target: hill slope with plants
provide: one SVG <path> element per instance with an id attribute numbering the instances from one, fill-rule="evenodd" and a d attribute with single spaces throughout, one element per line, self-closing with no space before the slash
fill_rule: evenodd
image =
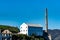
<path id="1" fill-rule="evenodd" d="M 19 31 L 18 27 L 10 26 L 4 25 L 0 25 L 0 29 L 1 31 L 6 30 L 8 30 L 12 32 L 13 33 L 18 33 Z"/>
<path id="2" fill-rule="evenodd" d="M 45 40 L 45 38 L 40 36 L 37 36 L 33 35 L 29 36 L 21 34 L 17 34 L 19 35 L 14 35 L 12 36 L 12 40 Z"/>

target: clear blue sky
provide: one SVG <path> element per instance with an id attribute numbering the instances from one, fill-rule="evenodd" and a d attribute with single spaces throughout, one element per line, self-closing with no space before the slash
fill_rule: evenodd
<path id="1" fill-rule="evenodd" d="M 48 15 L 49 19 L 49 29 L 60 29 L 60 1 L 58 0 L 0 0 L 0 25 L 5 25 L 18 26 L 19 27 L 23 22 L 28 23 L 40 24 L 44 26 L 43 27 L 45 26 L 45 8 L 48 8 L 49 17 Z"/>

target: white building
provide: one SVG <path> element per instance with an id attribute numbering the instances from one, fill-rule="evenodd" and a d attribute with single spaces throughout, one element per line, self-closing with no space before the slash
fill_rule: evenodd
<path id="1" fill-rule="evenodd" d="M 43 34 L 43 29 L 41 25 L 37 24 L 29 24 L 23 23 L 20 27 L 20 34 L 23 34 L 30 35 L 34 34 L 38 36 L 42 36 Z"/>

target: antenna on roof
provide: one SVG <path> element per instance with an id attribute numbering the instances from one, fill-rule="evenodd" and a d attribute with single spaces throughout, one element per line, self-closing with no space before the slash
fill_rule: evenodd
<path id="1" fill-rule="evenodd" d="M 47 34 L 48 32 L 48 9 L 46 7 L 45 12 L 45 17 L 46 29 Z"/>

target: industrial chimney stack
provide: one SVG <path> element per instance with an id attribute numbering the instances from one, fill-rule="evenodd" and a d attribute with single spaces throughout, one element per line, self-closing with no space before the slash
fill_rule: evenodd
<path id="1" fill-rule="evenodd" d="M 48 32 L 48 9 L 46 7 L 45 12 L 45 17 L 46 29 L 47 34 Z"/>
<path id="2" fill-rule="evenodd" d="M 49 39 L 50 40 L 52 40 L 52 38 L 51 34 L 48 33 L 48 9 L 46 7 L 45 12 L 45 18 L 46 28 L 45 32 L 49 34 L 47 35 Z"/>

